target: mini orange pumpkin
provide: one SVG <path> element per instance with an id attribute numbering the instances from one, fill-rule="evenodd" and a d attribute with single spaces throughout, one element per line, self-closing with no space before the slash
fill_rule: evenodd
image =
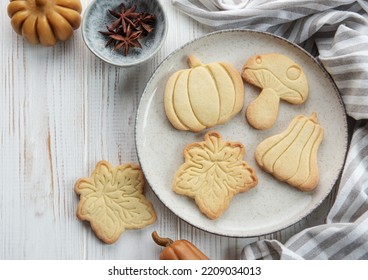
<path id="1" fill-rule="evenodd" d="M 163 238 L 158 235 L 156 231 L 152 232 L 152 237 L 156 244 L 165 247 L 160 254 L 160 260 L 209 260 L 209 258 L 195 246 L 190 242 L 186 240 L 180 240 L 174 241 L 169 238 Z"/>
<path id="2" fill-rule="evenodd" d="M 79 0 L 10 0 L 7 10 L 8 14 L 11 19 L 11 23 L 14 30 L 25 38 L 29 42 L 33 44 L 41 44 L 47 46 L 51 46 L 56 44 L 57 40 L 66 41 L 72 36 L 75 29 L 80 28 L 82 7 Z"/>

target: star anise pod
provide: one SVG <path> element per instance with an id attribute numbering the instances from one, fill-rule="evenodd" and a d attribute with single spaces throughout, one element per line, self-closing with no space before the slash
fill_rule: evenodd
<path id="1" fill-rule="evenodd" d="M 109 13 L 116 18 L 112 24 L 107 26 L 107 31 L 99 31 L 99 33 L 108 37 L 105 47 L 106 47 L 112 44 L 116 50 L 123 48 L 125 57 L 128 54 L 130 46 L 131 47 L 143 48 L 138 40 L 141 37 L 146 35 L 154 30 L 155 19 L 155 15 L 144 12 L 136 12 L 137 5 L 134 5 L 127 9 L 123 2 L 121 5 L 121 13 L 114 10 L 108 10 Z"/>
<path id="2" fill-rule="evenodd" d="M 110 15 L 111 14 L 118 19 L 111 25 L 116 27 L 122 24 L 122 27 L 125 34 L 127 31 L 127 26 L 129 25 L 133 25 L 131 26 L 135 27 L 135 23 L 134 22 L 139 15 L 140 14 L 135 12 L 136 8 L 136 5 L 134 5 L 128 9 L 127 10 L 123 2 L 121 13 L 117 12 L 113 10 L 109 10 Z"/>
<path id="3" fill-rule="evenodd" d="M 107 26 L 107 31 L 97 31 L 100 33 L 106 36 L 109 36 L 109 37 L 108 41 L 106 42 L 105 47 L 109 46 L 111 43 L 115 43 L 116 41 L 111 37 L 110 36 L 113 35 L 119 35 L 119 30 L 118 28 L 114 28 L 111 26 Z"/>
<path id="4" fill-rule="evenodd" d="M 132 26 L 128 25 L 126 34 L 124 35 L 118 34 L 110 35 L 109 37 L 113 39 L 117 42 L 114 48 L 115 50 L 123 48 L 124 50 L 124 55 L 127 56 L 129 49 L 131 46 L 139 48 L 142 48 L 141 44 L 139 43 L 138 39 L 141 35 L 142 31 L 132 31 L 131 27 Z"/>
<path id="5" fill-rule="evenodd" d="M 136 19 L 135 23 L 136 27 L 140 26 L 142 31 L 143 31 L 144 35 L 153 31 L 154 29 L 155 20 L 155 16 L 149 13 L 141 13 Z"/>

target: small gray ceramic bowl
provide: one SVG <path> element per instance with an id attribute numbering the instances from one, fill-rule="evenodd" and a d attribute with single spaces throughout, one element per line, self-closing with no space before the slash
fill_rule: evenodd
<path id="1" fill-rule="evenodd" d="M 94 0 L 87 8 L 84 13 L 82 21 L 82 31 L 83 39 L 89 50 L 102 60 L 112 65 L 123 67 L 135 66 L 152 58 L 162 46 L 166 38 L 167 32 L 167 19 L 165 13 L 159 0 Z M 130 47 L 128 55 L 125 57 L 123 49 L 115 50 L 112 45 L 105 47 L 108 38 L 97 31 L 107 31 L 107 25 L 111 25 L 117 19 L 111 15 L 108 10 L 120 11 L 123 2 L 128 10 L 132 5 L 137 5 L 136 12 L 146 12 L 152 14 L 157 18 L 154 26 L 154 30 L 145 37 L 138 39 L 143 48 Z"/>

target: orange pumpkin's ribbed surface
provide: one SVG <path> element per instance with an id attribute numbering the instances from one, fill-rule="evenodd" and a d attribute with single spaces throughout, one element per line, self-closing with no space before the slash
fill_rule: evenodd
<path id="1" fill-rule="evenodd" d="M 75 29 L 80 28 L 82 7 L 79 0 L 14 0 L 9 3 L 7 10 L 8 14 L 11 19 L 12 26 L 15 32 L 23 36 L 30 44 L 40 44 L 46 46 L 52 46 L 56 44 L 58 40 L 65 41 L 69 39 L 73 34 Z"/>

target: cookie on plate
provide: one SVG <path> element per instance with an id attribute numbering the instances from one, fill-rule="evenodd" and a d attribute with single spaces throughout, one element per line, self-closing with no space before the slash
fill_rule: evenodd
<path id="1" fill-rule="evenodd" d="M 110 244 L 115 242 L 126 229 L 140 229 L 155 222 L 156 220 L 156 214 L 152 204 L 146 198 L 143 193 L 143 189 L 145 184 L 145 180 L 143 173 L 138 165 L 130 163 L 124 164 L 113 168 L 110 163 L 106 161 L 99 161 L 96 166 L 90 177 L 79 179 L 75 184 L 75 192 L 81 197 L 77 209 L 77 216 L 80 220 L 89 221 L 92 229 L 97 236 L 104 242 Z"/>
<path id="2" fill-rule="evenodd" d="M 324 134 L 324 130 L 319 123 L 317 118 L 317 114 L 313 112 L 310 118 L 303 115 L 299 115 L 294 118 L 289 125 L 286 130 L 276 135 L 270 137 L 261 142 L 256 148 L 255 157 L 257 164 L 265 171 L 271 174 L 277 179 L 290 185 L 302 191 L 312 191 L 317 187 L 319 180 L 319 174 L 317 158 L 317 153 Z"/>
<path id="3" fill-rule="evenodd" d="M 295 62 L 288 57 L 284 55 L 276 53 L 268 53 L 270 54 L 255 55 L 250 58 L 243 67 L 241 75 L 245 81 L 253 85 L 262 89 L 258 97 L 248 105 L 246 112 L 246 119 L 250 125 L 257 129 L 264 130 L 272 127 L 276 120 L 278 115 L 280 99 L 292 104 L 302 104 L 307 100 L 309 93 L 308 81 L 302 68 Z"/>
<path id="4" fill-rule="evenodd" d="M 201 212 L 211 219 L 217 219 L 228 207 L 230 202 L 234 195 L 241 192 L 245 192 L 257 185 L 258 179 L 255 170 L 248 165 L 243 159 L 245 154 L 245 150 L 244 145 L 238 142 L 224 142 L 220 134 L 215 131 L 207 133 L 204 137 L 204 141 L 192 143 L 186 146 L 183 152 L 185 161 L 176 172 L 173 182 L 173 189 L 176 193 L 193 198 Z"/>
<path id="5" fill-rule="evenodd" d="M 176 72 L 170 77 L 165 87 L 164 104 L 167 117 L 171 124 L 178 130 L 187 130 L 197 132 L 221 124 L 225 123 L 242 110 L 244 97 L 244 85 L 239 72 L 230 64 L 226 62 L 215 62 L 207 64 L 202 64 L 195 55 L 189 55 L 188 58 L 189 69 L 183 69 Z"/>

